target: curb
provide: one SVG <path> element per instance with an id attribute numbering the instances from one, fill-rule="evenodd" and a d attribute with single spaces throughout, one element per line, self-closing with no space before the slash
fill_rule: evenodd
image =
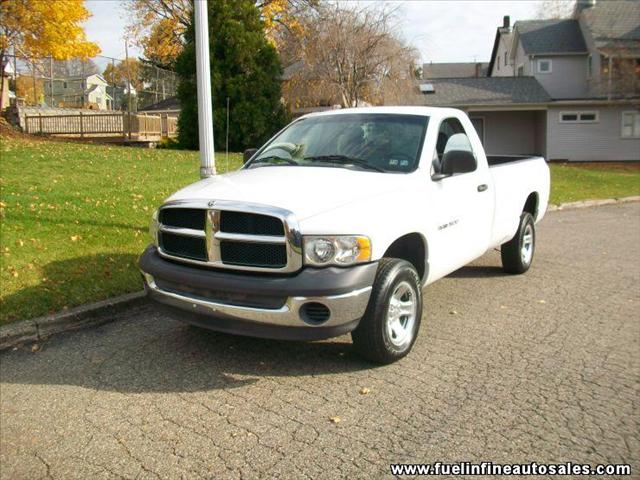
<path id="1" fill-rule="evenodd" d="M 576 209 L 607 205 L 620 204 L 618 203 L 640 202 L 640 196 L 628 196 L 630 197 L 625 197 L 609 199 L 589 200 L 563 203 L 561 204 L 549 204 L 547 211 L 555 211 Z"/>
<path id="2" fill-rule="evenodd" d="M 143 301 L 146 295 L 144 291 L 133 292 L 101 301 L 76 307 L 64 312 L 11 323 L 0 327 L 0 350 L 7 349 L 26 342 L 35 342 L 40 341 L 51 335 L 81 328 L 100 325 L 112 321 L 111 315 Z"/>

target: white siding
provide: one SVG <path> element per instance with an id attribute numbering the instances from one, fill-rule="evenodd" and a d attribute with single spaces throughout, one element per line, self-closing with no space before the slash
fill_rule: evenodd
<path id="1" fill-rule="evenodd" d="M 587 55 L 573 55 L 571 56 L 563 56 L 535 57 L 533 66 L 535 77 L 551 97 L 555 99 L 572 98 L 584 98 L 587 93 Z M 550 73 L 538 73 L 538 62 L 541 60 L 551 60 L 552 64 L 552 68 Z"/>
<path id="2" fill-rule="evenodd" d="M 531 66 L 531 62 L 529 58 L 525 53 L 523 48 L 521 42 L 518 42 L 515 55 L 514 62 L 514 68 L 517 76 L 517 71 L 520 66 L 523 66 L 523 76 L 533 76 L 533 72 Z"/>
<path id="3" fill-rule="evenodd" d="M 621 138 L 621 120 L 622 112 L 632 110 L 630 107 L 597 107 L 586 105 L 582 107 L 549 107 L 547 114 L 547 158 L 552 160 L 587 161 L 617 161 L 640 160 L 640 138 Z M 563 111 L 582 111 L 590 111 L 595 110 L 599 112 L 599 121 L 595 123 L 559 123 L 559 114 Z"/>
<path id="4" fill-rule="evenodd" d="M 532 154 L 543 155 L 544 149 L 544 135 L 544 129 L 538 126 L 539 121 L 544 122 L 544 111 L 495 111 L 477 112 L 469 112 L 470 118 L 484 118 L 484 147 L 487 154 L 494 155 L 505 155 Z"/>
<path id="5" fill-rule="evenodd" d="M 509 50 L 512 43 L 512 35 L 501 34 L 499 42 L 495 62 L 492 73 L 492 76 L 497 77 L 514 76 L 514 70 L 512 61 Z M 504 63 L 505 57 L 505 51 L 507 54 L 507 64 Z M 498 60 L 499 58 L 499 69 L 497 68 Z"/>

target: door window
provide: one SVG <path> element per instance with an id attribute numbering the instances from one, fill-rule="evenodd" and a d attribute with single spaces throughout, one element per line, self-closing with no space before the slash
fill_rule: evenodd
<path id="1" fill-rule="evenodd" d="M 432 173 L 441 173 L 442 158 L 446 152 L 453 149 L 458 150 L 467 150 L 473 153 L 470 141 L 460 121 L 456 118 L 447 118 L 441 122 L 439 129 L 432 165 Z"/>

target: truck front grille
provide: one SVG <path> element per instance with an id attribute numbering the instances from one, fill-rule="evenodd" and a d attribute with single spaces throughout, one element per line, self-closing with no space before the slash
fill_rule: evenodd
<path id="1" fill-rule="evenodd" d="M 256 266 L 266 268 L 283 268 L 287 264 L 286 246 L 283 244 L 253 243 L 222 241 L 220 245 L 221 258 L 223 262 L 231 265 L 252 266 Z"/>
<path id="2" fill-rule="evenodd" d="M 199 206 L 201 202 L 186 202 L 168 205 L 160 209 L 159 218 L 158 244 L 161 254 L 171 258 L 218 268 L 272 272 L 293 272 L 302 267 L 301 248 L 301 238 L 290 212 L 272 207 L 255 205 L 256 212 L 237 211 L 238 204 L 225 201 L 216 201 L 202 205 L 210 208 L 193 208 Z M 243 207 L 252 207 L 243 203 Z"/>
<path id="3" fill-rule="evenodd" d="M 208 260 L 205 238 L 185 236 L 168 232 L 159 232 L 159 241 L 160 247 L 165 253 L 173 256 L 204 261 Z"/>
<path id="4" fill-rule="evenodd" d="M 174 227 L 192 229 L 205 231 L 206 214 L 206 210 L 202 209 L 182 208 L 163 208 L 159 214 L 159 222 L 164 225 Z"/>
<path id="5" fill-rule="evenodd" d="M 279 218 L 265 215 L 241 212 L 229 211 L 222 211 L 220 217 L 220 232 L 258 235 L 277 236 L 284 236 L 284 229 L 282 221 Z"/>

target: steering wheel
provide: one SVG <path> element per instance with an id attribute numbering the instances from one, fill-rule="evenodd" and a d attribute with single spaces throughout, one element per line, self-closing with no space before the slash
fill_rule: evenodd
<path id="1" fill-rule="evenodd" d="M 271 150 L 277 149 L 281 149 L 293 156 L 299 149 L 301 146 L 293 143 L 285 142 L 280 143 L 276 143 L 268 146 L 262 153 L 265 153 Z"/>

